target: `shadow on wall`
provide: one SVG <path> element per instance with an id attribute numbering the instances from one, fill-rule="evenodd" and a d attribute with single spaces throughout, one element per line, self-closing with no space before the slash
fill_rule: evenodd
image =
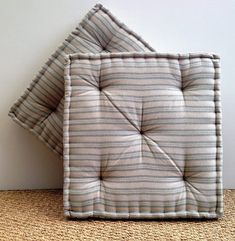
<path id="1" fill-rule="evenodd" d="M 39 189 L 62 188 L 63 180 L 63 163 L 59 156 L 58 156 L 50 150 L 34 136 L 15 123 L 9 118 L 8 119 L 4 126 L 6 128 L 1 128 L 0 133 L 1 137 L 0 150 L 1 155 L 0 186 L 0 190 L 27 189 Z"/>

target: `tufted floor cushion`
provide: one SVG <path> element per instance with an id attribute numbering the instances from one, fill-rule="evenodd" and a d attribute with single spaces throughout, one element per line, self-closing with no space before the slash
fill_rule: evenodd
<path id="1" fill-rule="evenodd" d="M 182 55 L 150 53 L 107 53 L 105 54 L 76 54 L 68 56 L 65 71 L 64 143 L 64 210 L 66 216 L 81 218 L 91 217 L 114 218 L 217 218 L 221 216 L 223 211 L 221 177 L 221 134 L 220 111 L 219 72 L 219 56 L 207 54 L 188 54 Z"/>
<path id="2" fill-rule="evenodd" d="M 117 19 L 106 9 L 102 5 L 98 4 L 89 12 L 78 26 L 57 49 L 42 68 L 29 87 L 19 99 L 12 107 L 9 114 L 17 123 L 34 133 L 55 152 L 62 156 L 63 150 L 62 145 L 63 107 L 64 85 L 64 55 L 77 52 L 84 53 L 115 52 L 146 51 L 154 50 L 142 39 Z"/>

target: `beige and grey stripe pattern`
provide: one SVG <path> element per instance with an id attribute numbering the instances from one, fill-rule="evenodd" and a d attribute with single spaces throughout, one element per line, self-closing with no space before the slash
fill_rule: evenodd
<path id="1" fill-rule="evenodd" d="M 42 68 L 29 87 L 16 103 L 12 107 L 9 114 L 17 123 L 34 133 L 55 152 L 62 156 L 63 150 L 62 145 L 63 107 L 64 85 L 64 56 L 73 53 L 125 52 L 136 51 L 151 51 L 153 50 L 146 42 L 117 19 L 106 9 L 102 5 L 98 4 L 89 12 L 78 26 L 57 49 Z"/>
<path id="2" fill-rule="evenodd" d="M 76 54 L 68 56 L 65 72 L 64 141 L 64 212 L 66 216 L 81 218 L 91 217 L 118 218 L 219 218 L 222 214 L 223 210 L 221 169 L 222 165 L 220 92 L 219 87 L 219 59 L 218 55 L 202 54 L 184 54 L 137 53 L 128 53 Z"/>

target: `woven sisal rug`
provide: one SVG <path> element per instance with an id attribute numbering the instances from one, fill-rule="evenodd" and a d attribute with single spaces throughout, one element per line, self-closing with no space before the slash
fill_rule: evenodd
<path id="1" fill-rule="evenodd" d="M 200 221 L 195 220 L 167 221 L 124 221 L 94 220 L 66 220 L 63 216 L 63 211 L 62 190 L 38 190 L 34 191 L 0 191 L 0 204 L 1 208 L 0 215 L 0 240 L 34 240 L 66 240 L 71 241 L 75 240 L 92 241 L 116 241 L 163 240 L 165 241 L 170 240 L 174 241 L 183 240 L 200 240 L 207 241 L 211 240 L 215 241 L 220 240 L 235 240 L 235 190 L 226 190 L 224 196 L 225 212 L 223 218 L 218 220 Z"/>

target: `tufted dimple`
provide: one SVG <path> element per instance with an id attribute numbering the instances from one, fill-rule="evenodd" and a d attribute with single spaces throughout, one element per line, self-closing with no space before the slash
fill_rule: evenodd
<path id="1" fill-rule="evenodd" d="M 57 107 L 51 107 L 50 110 L 50 114 L 52 112 L 56 112 L 57 111 Z"/>

